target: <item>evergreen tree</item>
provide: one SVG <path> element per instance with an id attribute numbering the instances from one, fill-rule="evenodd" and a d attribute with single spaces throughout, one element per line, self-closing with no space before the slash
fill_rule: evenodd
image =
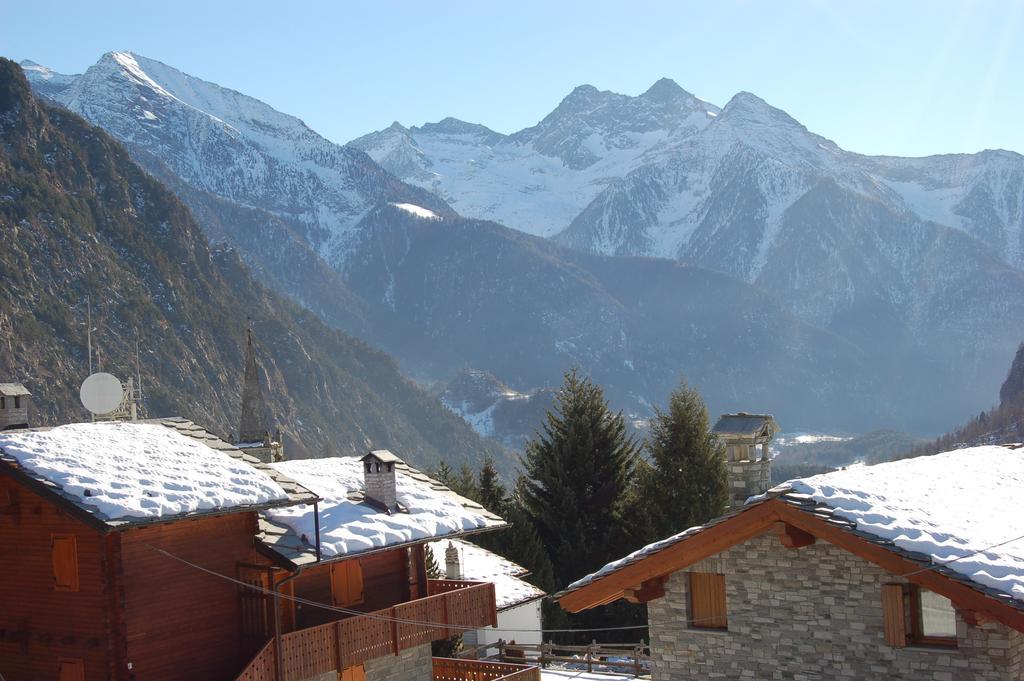
<path id="1" fill-rule="evenodd" d="M 500 515 L 504 509 L 507 501 L 507 493 L 504 487 L 499 481 L 493 458 L 488 455 L 478 475 L 477 486 L 479 496 L 478 500 L 485 508 Z"/>
<path id="2" fill-rule="evenodd" d="M 437 465 L 431 474 L 436 480 L 449 487 L 451 486 L 454 475 L 448 463 L 442 460 Z"/>
<path id="3" fill-rule="evenodd" d="M 637 459 L 637 443 L 628 434 L 623 416 L 610 411 L 601 388 L 572 370 L 557 395 L 553 411 L 549 411 L 540 433 L 526 447 L 524 463 L 526 473 L 522 493 L 524 511 L 552 563 L 555 586 L 560 588 L 602 566 L 632 544 L 624 522 L 626 494 Z"/>
<path id="4" fill-rule="evenodd" d="M 638 506 L 643 516 L 640 522 L 646 529 L 650 540 L 665 538 L 724 513 L 728 504 L 728 477 L 723 446 L 710 432 L 707 409 L 699 392 L 684 382 L 670 396 L 667 412 L 656 409 L 646 447 L 651 462 L 642 467 L 638 476 Z"/>
<path id="5" fill-rule="evenodd" d="M 479 502 L 479 491 L 476 481 L 476 477 L 468 464 L 463 463 L 460 467 L 458 472 L 450 477 L 449 487 L 458 494 L 469 499 Z"/>

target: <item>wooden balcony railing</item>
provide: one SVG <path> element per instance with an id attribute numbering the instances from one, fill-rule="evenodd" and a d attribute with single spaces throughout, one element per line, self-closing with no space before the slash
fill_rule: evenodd
<path id="1" fill-rule="evenodd" d="M 446 658 L 433 658 L 433 681 L 541 681 L 541 673 L 539 667 L 520 664 Z"/>
<path id="2" fill-rule="evenodd" d="M 396 655 L 403 650 L 461 633 L 465 627 L 480 628 L 497 625 L 497 616 L 494 585 L 489 583 L 443 580 L 429 580 L 428 596 L 374 612 L 284 634 L 280 643 L 283 679 L 276 679 L 276 644 L 272 639 L 252 660 L 235 681 L 297 681 L 358 665 L 366 661 L 388 655 Z"/>

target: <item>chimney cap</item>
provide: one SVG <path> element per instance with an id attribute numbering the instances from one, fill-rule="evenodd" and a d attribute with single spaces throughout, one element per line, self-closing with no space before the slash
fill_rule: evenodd
<path id="1" fill-rule="evenodd" d="M 399 458 L 388 450 L 372 450 L 361 458 L 360 461 L 364 462 L 369 459 L 375 460 L 384 463 L 397 463 L 402 461 Z"/>
<path id="2" fill-rule="evenodd" d="M 20 383 L 0 383 L 0 395 L 7 397 L 25 396 L 29 396 L 32 394 Z"/>

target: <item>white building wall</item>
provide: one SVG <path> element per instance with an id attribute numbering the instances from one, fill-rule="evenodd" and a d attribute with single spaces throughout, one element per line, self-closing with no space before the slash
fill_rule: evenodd
<path id="1" fill-rule="evenodd" d="M 538 644 L 542 643 L 541 622 L 541 598 L 527 603 L 498 612 L 497 620 L 498 624 L 497 628 L 487 628 L 475 630 L 477 645 L 490 644 L 496 644 L 499 639 L 503 639 L 507 642 L 513 641 L 523 644 Z"/>

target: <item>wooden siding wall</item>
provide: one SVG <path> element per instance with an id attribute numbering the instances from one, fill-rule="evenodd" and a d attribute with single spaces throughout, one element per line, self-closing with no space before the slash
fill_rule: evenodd
<path id="1" fill-rule="evenodd" d="M 243 639 L 240 589 L 237 585 L 197 570 L 156 552 L 150 546 L 158 547 L 195 564 L 235 578 L 239 562 L 252 562 L 256 559 L 253 541 L 256 525 L 255 513 L 239 513 L 126 530 L 122 535 L 123 595 L 126 613 L 127 660 L 133 663 L 137 678 L 147 681 L 221 681 L 235 676 L 248 660 Z"/>
<path id="2" fill-rule="evenodd" d="M 358 559 L 362 569 L 364 601 L 349 608 L 361 612 L 370 612 L 386 608 L 410 599 L 408 549 L 400 548 L 368 555 Z M 330 565 L 320 565 L 306 569 L 294 582 L 295 596 L 320 603 L 332 604 Z M 320 608 L 296 604 L 296 619 L 298 628 L 310 627 L 339 619 L 345 615 Z"/>
<path id="3" fill-rule="evenodd" d="M 104 585 L 104 536 L 7 475 L 0 475 L 0 553 L 0 675 L 11 681 L 52 681 L 58 678 L 60 658 L 83 660 L 85 681 L 105 681 L 114 670 L 107 627 L 111 624 L 104 614 L 106 601 L 111 595 Z M 51 538 L 54 533 L 75 537 L 78 574 L 78 591 L 55 590 Z"/>

